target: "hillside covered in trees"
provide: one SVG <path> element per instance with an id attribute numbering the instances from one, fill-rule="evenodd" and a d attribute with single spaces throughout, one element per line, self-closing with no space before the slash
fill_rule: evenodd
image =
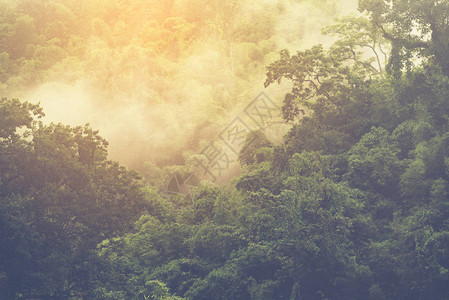
<path id="1" fill-rule="evenodd" d="M 199 152 L 203 145 L 219 134 L 221 127 L 261 91 L 267 65 L 276 59 L 279 51 L 286 48 L 293 50 L 313 44 L 318 40 L 327 41 L 319 33 L 322 26 L 330 24 L 335 16 L 349 10 L 348 5 L 355 10 L 355 0 L 263 0 L 259 1 L 247 0 L 70 0 L 1 0 L 0 5 L 0 92 L 2 97 L 15 98 L 43 104 L 48 120 L 74 126 L 90 122 L 110 142 L 109 155 L 129 167 L 144 172 L 146 161 L 160 166 L 183 163 L 184 152 Z M 273 86 L 270 91 L 272 98 L 280 104 L 283 90 Z"/>
<path id="2" fill-rule="evenodd" d="M 261 130 L 249 133 L 237 158 L 244 171 L 225 186 L 203 181 L 185 193 L 165 193 L 172 174 L 183 176 L 192 172 L 189 163 L 150 168 L 142 175 L 108 159 L 108 143 L 92 126 L 73 126 L 43 122 L 45 107 L 8 97 L 0 100 L 0 299 L 242 299 L 278 300 L 331 299 L 448 299 L 449 290 L 449 0 L 359 0 L 359 14 L 339 18 L 334 25 L 325 26 L 322 33 L 333 37 L 334 43 L 296 50 L 285 49 L 264 66 L 266 89 L 279 84 L 288 87 L 283 96 L 282 114 L 290 129 L 279 145 Z M 28 53 L 20 41 L 2 34 L 3 61 L 17 62 Z M 10 71 L 4 71 L 3 83 L 13 80 Z M 228 64 L 232 72 L 238 72 L 239 64 Z M 7 1 L 1 1 L 3 11 L 9 6 Z M 130 6 L 129 12 L 142 12 Z M 23 61 L 12 66 L 24 67 Z M 33 32 L 24 27 L 23 34 Z M 37 2 L 18 1 L 30 5 Z"/>

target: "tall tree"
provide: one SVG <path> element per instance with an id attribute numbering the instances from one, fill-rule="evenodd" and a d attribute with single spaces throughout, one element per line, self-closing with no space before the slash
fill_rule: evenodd
<path id="1" fill-rule="evenodd" d="M 359 0 L 359 6 L 360 10 L 368 12 L 372 21 L 377 27 L 381 29 L 384 37 L 392 42 L 393 49 L 390 63 L 397 74 L 404 67 L 418 61 L 418 59 L 430 59 L 440 66 L 444 74 L 449 76 L 449 1 L 445 0 L 436 1 L 432 0 L 411 1 L 407 0 Z"/>

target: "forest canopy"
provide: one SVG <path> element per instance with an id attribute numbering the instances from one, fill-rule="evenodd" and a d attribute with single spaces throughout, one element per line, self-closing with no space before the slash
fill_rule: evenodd
<path id="1" fill-rule="evenodd" d="M 261 91 L 266 65 L 275 60 L 279 51 L 285 48 L 293 50 L 326 38 L 319 36 L 320 27 L 331 23 L 334 17 L 347 9 L 342 5 L 356 0 L 303 0 L 299 1 L 281 0 L 245 1 L 191 0 L 125 0 L 45 0 L 41 1 L 19 0 L 0 0 L 0 92 L 3 97 L 23 99 L 44 106 L 47 114 L 46 120 L 72 125 L 91 123 L 110 143 L 110 157 L 129 167 L 143 172 L 147 161 L 163 167 L 168 164 L 182 164 L 186 152 L 200 152 L 204 144 L 215 138 L 224 126 Z M 279 105 L 283 95 L 282 88 L 272 87 L 270 95 Z M 133 151 L 129 151 L 128 144 L 133 144 Z"/>
<path id="2" fill-rule="evenodd" d="M 187 182 L 192 170 L 187 156 L 183 165 L 148 165 L 142 175 L 108 158 L 108 142 L 91 125 L 75 126 L 44 122 L 45 106 L 9 97 L 0 99 L 0 299 L 7 299 L 290 299 L 446 299 L 449 292 L 449 76 L 447 61 L 449 1 L 359 0 L 359 13 L 338 18 L 335 23 L 324 27 L 322 32 L 335 38 L 332 43 L 305 48 L 280 50 L 271 62 L 256 55 L 248 58 L 248 62 L 264 64 L 266 88 L 282 85 L 282 114 L 288 130 L 280 143 L 272 141 L 270 133 L 260 130 L 249 132 L 237 157 L 243 171 L 226 184 L 219 185 L 205 180 L 184 186 L 184 192 L 167 193 L 167 185 L 174 180 Z M 111 48 L 130 41 L 117 33 L 128 25 L 166 32 L 159 35 L 153 32 L 144 38 L 146 51 L 163 53 L 167 60 L 178 59 L 177 51 L 197 37 L 193 25 L 209 19 L 195 13 L 194 3 L 171 1 L 158 2 L 160 7 L 143 11 L 146 1 L 110 1 L 94 13 L 95 3 L 15 1 L 16 6 L 2 0 L 2 18 L 16 16 L 2 22 L 2 57 L 14 67 L 24 67 L 27 55 L 36 55 L 39 42 L 56 39 L 55 43 L 73 43 L 76 38 L 67 38 L 71 28 L 50 21 L 53 13 L 58 12 L 69 22 L 79 22 L 73 15 L 82 11 L 107 16 L 89 24 Z M 263 32 L 244 26 L 230 27 L 234 10 L 241 9 L 236 1 L 212 1 L 204 12 L 217 11 L 223 12 L 211 27 L 222 39 L 230 59 L 229 42 L 236 43 L 241 34 L 261 42 Z M 189 19 L 170 19 L 161 13 L 152 15 L 150 23 L 144 26 L 134 14 L 150 15 L 157 9 L 170 15 L 177 6 Z M 114 5 L 122 7 L 131 17 L 120 26 Z M 229 72 L 238 74 L 241 64 L 227 60 Z M 1 83 L 13 80 L 12 71 L 4 68 Z M 42 15 L 40 5 L 48 5 L 48 15 Z M 43 65 L 35 65 L 35 69 L 45 73 Z"/>

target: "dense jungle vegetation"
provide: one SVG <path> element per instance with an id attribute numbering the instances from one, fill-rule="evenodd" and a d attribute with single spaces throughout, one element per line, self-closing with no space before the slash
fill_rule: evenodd
<path id="1" fill-rule="evenodd" d="M 44 111 L 38 104 L 7 98 L 0 100 L 0 299 L 268 299 L 302 300 L 307 299 L 449 299 L 449 0 L 359 0 L 360 14 L 341 18 L 322 32 L 336 38 L 331 47 L 319 45 L 295 52 L 284 50 L 266 68 L 265 87 L 288 81 L 291 90 L 285 94 L 282 109 L 284 118 L 291 126 L 282 143 L 274 145 L 262 131 L 252 132 L 238 158 L 244 172 L 225 186 L 203 181 L 186 196 L 163 193 L 167 177 L 175 171 L 189 173 L 189 166 L 170 166 L 141 175 L 107 158 L 108 142 L 89 126 L 72 126 L 43 122 Z M 1 82 L 13 81 L 34 60 L 26 58 L 40 53 L 39 40 L 65 25 L 45 20 L 45 16 L 36 14 L 33 22 L 26 13 L 10 21 L 5 19 L 8 1 L 1 1 L 3 16 L 0 43 Z M 32 12 L 36 1 L 19 1 L 23 12 Z M 54 52 L 58 43 L 74 43 L 64 34 L 55 39 Z M 68 17 L 77 7 L 69 9 L 61 4 L 58 11 Z M 185 36 L 176 39 L 180 48 L 190 32 L 180 30 Z M 97 30 L 107 30 L 103 23 L 95 21 Z M 180 28 L 180 21 L 173 20 L 173 28 Z M 119 35 L 110 41 L 120 43 Z M 73 44 L 72 51 L 80 50 Z"/>

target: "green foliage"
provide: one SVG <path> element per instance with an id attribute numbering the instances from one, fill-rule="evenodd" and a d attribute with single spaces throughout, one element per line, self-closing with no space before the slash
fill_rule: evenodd
<path id="1" fill-rule="evenodd" d="M 348 164 L 348 170 L 345 175 L 347 181 L 356 187 L 364 189 L 369 189 L 374 192 L 382 193 L 394 198 L 395 188 L 398 184 L 398 180 L 403 168 L 401 162 L 397 156 L 397 150 L 393 143 L 391 143 L 388 132 L 382 128 L 373 128 L 370 132 L 364 135 L 359 142 L 352 147 L 349 151 Z"/>
<path id="2" fill-rule="evenodd" d="M 295 123 L 280 145 L 274 146 L 262 132 L 251 132 L 239 157 L 245 171 L 226 187 L 202 184 L 192 191 L 191 197 L 169 196 L 159 192 L 172 174 L 186 175 L 189 168 L 182 166 L 161 169 L 147 163 L 146 186 L 137 174 L 107 159 L 107 142 L 90 126 L 74 127 L 57 124 L 44 125 L 39 119 L 44 115 L 39 106 L 6 99 L 0 100 L 0 299 L 75 299 L 80 297 L 94 299 L 446 299 L 449 291 L 449 110 L 447 105 L 449 81 L 442 56 L 446 46 L 440 37 L 446 34 L 446 1 L 368 1 L 360 1 L 360 8 L 368 11 L 370 19 L 348 16 L 324 31 L 340 37 L 329 50 L 316 46 L 293 55 L 286 51 L 268 67 L 266 85 L 286 79 L 291 81 L 293 88 L 285 97 L 284 118 L 293 122 L 302 108 L 307 115 Z M 15 26 L 5 28 L 0 40 L 13 44 L 14 36 L 22 34 L 20 28 L 34 27 L 56 38 L 62 33 L 48 23 L 47 16 L 35 16 L 34 22 L 1 5 L 6 19 Z M 111 17 L 110 23 L 99 20 L 91 24 L 96 35 L 113 45 L 122 44 L 123 24 L 116 23 L 107 5 L 97 11 L 98 15 Z M 179 42 L 193 30 L 186 19 L 158 17 L 146 29 L 175 34 Z M 232 12 L 239 7 L 226 3 L 211 3 L 225 12 L 216 25 L 223 35 L 236 23 Z M 48 9 L 65 16 L 71 22 L 77 22 L 63 6 L 48 2 Z M 382 55 L 387 39 L 392 45 L 389 67 L 384 68 Z M 169 11 L 177 5 L 174 1 L 157 3 L 157 9 Z M 411 65 L 414 53 L 422 56 L 419 68 Z M 9 54 L 0 56 L 6 66 L 13 57 Z M 30 11 L 42 4 L 27 2 Z M 154 45 L 153 51 L 164 51 L 164 46 Z M 176 39 L 167 33 L 167 44 Z M 31 43 L 35 36 L 22 37 Z M 368 55 L 364 48 L 373 50 L 373 56 Z M 242 36 L 232 36 L 232 41 L 240 40 Z M 120 3 L 112 0 L 111 7 Z"/>
<path id="3" fill-rule="evenodd" d="M 444 0 L 442 1 L 434 1 L 430 0 L 422 1 L 409 1 L 403 0 L 397 1 L 385 0 L 361 0 L 359 4 L 360 10 L 367 11 L 373 24 L 382 31 L 384 37 L 392 42 L 392 54 L 389 65 L 393 73 L 397 76 L 401 73 L 404 67 L 410 69 L 415 61 L 415 54 L 425 60 L 429 59 L 434 60 L 437 65 L 442 69 L 444 74 L 449 75 L 448 60 L 448 24 L 447 20 L 449 8 L 449 2 Z"/>
<path id="4" fill-rule="evenodd" d="M 261 163 L 261 162 L 270 158 L 269 153 L 271 146 L 272 148 L 272 143 L 268 140 L 264 133 L 260 131 L 253 131 L 247 135 L 245 143 L 242 147 L 242 149 L 239 154 L 239 161 L 241 165 L 251 165 L 257 163 Z"/>
<path id="5" fill-rule="evenodd" d="M 113 162 L 106 160 L 106 141 L 88 126 L 73 128 L 59 124 L 42 125 L 38 120 L 43 114 L 39 106 L 12 100 L 3 99 L 0 104 L 2 117 L 2 134 L 0 144 L 0 180 L 2 205 L 1 214 L 2 231 L 5 237 L 2 252 L 9 260 L 2 260 L 0 267 L 2 274 L 1 284 L 4 288 L 1 297 L 7 299 L 15 299 L 20 294 L 27 298 L 38 297 L 69 298 L 78 293 L 91 293 L 94 279 L 98 276 L 99 260 L 92 252 L 98 242 L 105 238 L 124 233 L 130 229 L 142 210 L 149 209 L 140 190 L 141 185 L 136 174 Z"/>
<path id="6" fill-rule="evenodd" d="M 388 55 L 388 48 L 384 49 L 388 43 L 382 35 L 382 31 L 366 18 L 358 16 L 347 16 L 338 20 L 336 24 L 327 27 L 322 30 L 323 34 L 338 35 L 338 40 L 332 45 L 332 52 L 339 53 L 347 59 L 354 61 L 356 67 L 370 71 L 375 74 L 378 73 L 383 73 L 383 65 L 387 59 Z"/>
<path id="7" fill-rule="evenodd" d="M 291 92 L 287 93 L 284 99 L 283 116 L 286 121 L 293 121 L 300 112 L 305 113 L 302 107 L 311 108 L 316 114 L 321 115 L 326 112 L 335 113 L 341 112 L 342 106 L 346 104 L 352 92 L 369 76 L 382 73 L 382 63 L 386 60 L 387 54 L 382 47 L 384 40 L 381 36 L 378 29 L 367 20 L 361 17 L 349 17 L 341 19 L 338 23 L 322 31 L 328 34 L 336 34 L 342 37 L 327 51 L 320 44 L 304 51 L 299 51 L 293 56 L 286 50 L 281 51 L 279 60 L 268 66 L 265 88 L 275 82 L 280 83 L 282 79 L 290 80 L 293 84 Z M 373 52 L 371 56 L 364 53 L 363 48 L 367 48 Z"/>

